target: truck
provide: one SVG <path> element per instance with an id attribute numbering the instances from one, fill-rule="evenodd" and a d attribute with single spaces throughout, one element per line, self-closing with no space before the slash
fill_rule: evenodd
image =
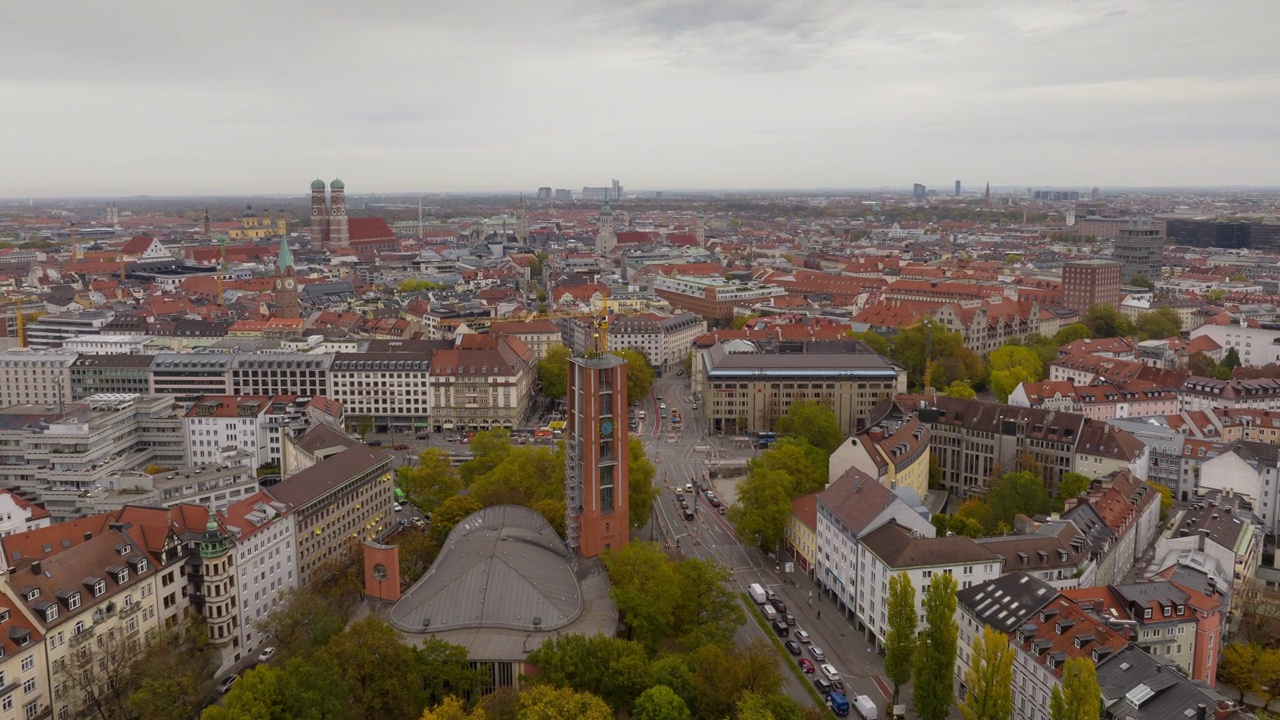
<path id="1" fill-rule="evenodd" d="M 767 597 L 765 589 L 758 583 L 753 583 L 748 587 L 748 592 L 753 601 L 758 604 L 763 605 L 766 601 Z"/>
<path id="2" fill-rule="evenodd" d="M 866 695 L 857 695 L 853 701 L 853 707 L 862 720 L 877 720 L 878 716 L 878 712 L 876 704 Z"/>
<path id="3" fill-rule="evenodd" d="M 836 716 L 843 717 L 849 716 L 850 704 L 847 698 L 842 692 L 832 691 L 827 697 L 827 705 Z"/>

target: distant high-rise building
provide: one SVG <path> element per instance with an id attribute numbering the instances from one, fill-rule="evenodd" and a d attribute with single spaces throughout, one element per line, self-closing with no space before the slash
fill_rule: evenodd
<path id="1" fill-rule="evenodd" d="M 917 183 L 913 185 L 913 197 L 917 200 L 922 200 L 926 198 L 927 192 L 926 186 L 922 184 Z"/>
<path id="2" fill-rule="evenodd" d="M 1091 194 L 1091 199 L 1096 200 L 1100 197 L 1100 191 L 1098 187 L 1093 187 Z"/>
<path id="3" fill-rule="evenodd" d="M 582 189 L 581 199 L 584 201 L 608 201 L 611 192 L 611 188 L 606 186 L 602 187 L 592 187 L 584 186 Z"/>
<path id="4" fill-rule="evenodd" d="M 1171 219 L 1165 221 L 1166 234 L 1170 243 L 1176 245 L 1189 245 L 1202 248 L 1250 249 L 1270 251 L 1280 250 L 1280 225 L 1254 222 L 1202 219 Z"/>
<path id="5" fill-rule="evenodd" d="M 1066 263 L 1063 268 L 1063 303 L 1065 307 L 1083 314 L 1093 305 L 1100 304 L 1118 307 L 1122 299 L 1121 292 L 1122 263 L 1100 259 L 1082 261 Z"/>
<path id="6" fill-rule="evenodd" d="M 954 184 L 954 196 L 959 197 L 962 193 L 962 184 L 961 180 L 956 180 Z"/>
<path id="7" fill-rule="evenodd" d="M 1121 282 L 1130 282 L 1134 277 L 1143 276 L 1153 281 L 1161 279 L 1162 251 L 1165 239 L 1161 231 L 1152 224 L 1150 220 L 1142 219 L 1131 222 L 1127 227 L 1120 228 L 1113 246 L 1113 258 L 1122 264 Z"/>
<path id="8" fill-rule="evenodd" d="M 572 202 L 573 199 L 571 190 L 567 189 L 555 189 L 553 199 L 557 202 Z"/>
<path id="9" fill-rule="evenodd" d="M 619 180 L 613 178 L 611 185 L 611 199 L 615 201 L 622 200 L 623 188 Z"/>
<path id="10" fill-rule="evenodd" d="M 553 192 L 551 187 L 543 186 L 545 187 L 539 187 L 537 193 L 537 199 L 541 201 L 546 201 L 551 200 L 553 196 Z"/>
<path id="11" fill-rule="evenodd" d="M 608 551 L 621 549 L 629 540 L 629 452 L 626 360 L 610 354 L 601 353 L 594 357 L 575 357 L 570 360 L 567 399 L 566 435 L 566 540 L 570 548 L 584 558 L 596 557 Z"/>

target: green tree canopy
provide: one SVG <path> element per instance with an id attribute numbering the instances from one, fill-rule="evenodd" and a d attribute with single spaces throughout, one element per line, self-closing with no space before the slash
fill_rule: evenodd
<path id="1" fill-rule="evenodd" d="M 891 357 L 907 368 L 909 384 L 916 390 L 926 386 L 945 387 L 957 380 L 963 380 L 976 387 L 986 381 L 985 365 L 980 357 L 964 346 L 963 337 L 958 333 L 949 331 L 929 317 L 922 321 L 897 333 L 891 340 Z M 926 346 L 930 347 L 928 355 L 933 361 L 931 376 L 926 383 L 924 376 L 926 368 Z"/>
<path id="2" fill-rule="evenodd" d="M 320 652 L 320 659 L 328 664 L 351 696 L 354 712 L 351 717 L 361 719 L 411 720 L 418 718 L 424 705 L 414 652 L 404 643 L 398 631 L 379 619 L 369 617 L 355 622 L 342 633 L 334 637 Z"/>
<path id="3" fill-rule="evenodd" d="M 1143 274 L 1139 274 L 1131 278 L 1128 284 L 1137 287 L 1141 287 L 1151 291 L 1155 291 L 1155 283 L 1150 278 Z"/>
<path id="4" fill-rule="evenodd" d="M 470 486 L 476 478 L 488 473 L 500 464 L 512 450 L 514 446 L 510 443 L 510 432 L 502 427 L 477 433 L 471 441 L 470 448 L 474 458 L 464 463 L 459 468 L 461 477 L 465 485 Z"/>
<path id="5" fill-rule="evenodd" d="M 827 406 L 817 402 L 805 400 L 792 403 L 787 410 L 774 424 L 777 434 L 802 438 L 815 447 L 829 455 L 845 440 L 845 434 L 841 429 L 835 413 Z"/>
<path id="6" fill-rule="evenodd" d="M 691 720 L 691 714 L 684 700 L 670 688 L 664 685 L 656 685 L 644 691 L 637 699 L 632 712 L 633 720 Z"/>
<path id="7" fill-rule="evenodd" d="M 1233 346 L 1228 348 L 1221 364 L 1221 367 L 1226 369 L 1229 373 L 1242 365 L 1237 348 Z"/>
<path id="8" fill-rule="evenodd" d="M 1022 514 L 1032 517 L 1050 512 L 1052 504 L 1043 480 L 1029 472 L 1006 473 L 1001 480 L 989 489 L 987 503 L 994 513 L 997 522 L 1012 526 L 1017 515 Z"/>
<path id="9" fill-rule="evenodd" d="M 970 657 L 970 662 L 964 677 L 965 695 L 960 704 L 960 710 L 964 720 L 1008 720 L 1012 717 L 1014 708 L 1013 695 L 1013 667 L 1014 653 L 1007 636 L 994 630 L 988 626 L 984 626 Z"/>
<path id="10" fill-rule="evenodd" d="M 292 720 L 296 718 L 308 718 L 316 720 L 345 720 L 352 717 L 350 693 L 327 663 L 294 658 L 282 666 L 259 665 L 247 671 L 226 696 L 223 705 L 212 705 L 206 708 L 201 715 L 202 720 Z"/>
<path id="11" fill-rule="evenodd" d="M 914 670 L 913 704 L 918 715 L 924 720 L 946 720 L 954 698 L 953 683 L 958 631 L 954 618 L 957 586 L 953 575 L 943 574 L 934 577 L 925 592 L 923 604 L 926 628 L 920 635 Z"/>
<path id="12" fill-rule="evenodd" d="M 753 539 L 763 548 L 775 548 L 782 539 L 791 509 L 793 478 L 782 471 L 765 468 L 753 468 L 746 478 L 739 483 L 736 501 L 729 509 L 728 516 L 740 537 L 748 540 Z"/>
<path id="13" fill-rule="evenodd" d="M 425 513 L 434 512 L 437 507 L 448 498 L 458 493 L 463 487 L 459 472 L 453 465 L 449 454 L 440 449 L 430 448 L 419 453 L 416 465 L 412 466 L 403 465 L 396 470 L 396 483 L 405 493 L 410 502 Z"/>
<path id="14" fill-rule="evenodd" d="M 1162 339 L 1179 336 L 1181 332 L 1181 319 L 1176 311 L 1169 307 L 1160 307 L 1153 311 L 1140 314 L 1135 323 L 1135 327 L 1141 340 Z"/>
<path id="15" fill-rule="evenodd" d="M 603 700 L 589 693 L 585 693 L 565 688 L 556 688 L 546 685 L 536 685 L 519 693 L 519 707 L 516 720 L 567 720 L 571 718 L 578 720 L 614 720 L 614 714 Z"/>
<path id="16" fill-rule="evenodd" d="M 531 507 L 541 501 L 551 499 L 563 499 L 565 460 L 562 449 L 527 445 L 511 448 L 503 454 L 500 461 L 485 473 L 474 478 L 470 485 L 470 493 L 485 506 L 504 504 L 516 504 Z"/>
<path id="17" fill-rule="evenodd" d="M 1078 322 L 1066 325 L 1060 329 L 1053 339 L 1058 346 L 1064 345 L 1078 340 L 1091 339 L 1092 336 L 1089 327 L 1083 323 Z"/>
<path id="18" fill-rule="evenodd" d="M 550 348 L 543 359 L 537 364 L 537 376 L 542 388 L 542 395 L 548 398 L 557 399 L 562 399 L 566 397 L 569 369 L 569 361 L 572 353 L 570 348 L 564 345 L 555 345 Z"/>
<path id="19" fill-rule="evenodd" d="M 1079 657 L 1068 659 L 1064 667 L 1061 682 L 1061 689 L 1056 685 L 1051 689 L 1050 706 L 1050 720 L 1097 720 L 1101 715 L 1101 691 L 1097 680 L 1096 667 L 1088 658 Z"/>
<path id="20" fill-rule="evenodd" d="M 1065 501 L 1077 497 L 1088 489 L 1091 484 L 1091 479 L 1083 474 L 1074 472 L 1066 472 L 1058 485 L 1058 493 L 1053 505 L 1058 512 L 1065 508 Z"/>
<path id="21" fill-rule="evenodd" d="M 443 545 L 445 540 L 456 524 L 484 507 L 477 499 L 469 495 L 455 495 L 442 503 L 433 515 L 430 530 L 432 540 L 438 545 Z"/>
<path id="22" fill-rule="evenodd" d="M 967 382 L 962 380 L 955 380 L 942 391 L 942 394 L 952 397 L 964 399 L 971 399 L 976 397 L 976 393 L 972 386 Z"/>
<path id="23" fill-rule="evenodd" d="M 617 712 L 623 712 L 633 707 L 643 692 L 653 685 L 653 673 L 645 648 L 639 643 L 605 636 L 600 634 L 591 637 L 569 634 L 546 640 L 540 647 L 528 656 L 528 661 L 543 670 L 545 681 L 556 687 L 573 689 L 593 694 L 605 702 Z"/>
<path id="24" fill-rule="evenodd" d="M 428 291 L 441 290 L 445 289 L 445 286 L 429 281 L 421 279 L 414 279 L 410 278 L 402 281 L 396 286 L 396 293 L 414 293 Z"/>
<path id="25" fill-rule="evenodd" d="M 1095 304 L 1086 311 L 1083 322 L 1089 329 L 1093 338 L 1107 338 L 1127 336 L 1134 332 L 1130 321 L 1111 305 L 1101 304 Z"/>
<path id="26" fill-rule="evenodd" d="M 992 352 L 989 358 L 991 372 L 989 385 L 1001 403 L 1007 402 L 1009 394 L 1022 382 L 1036 382 L 1043 377 L 1043 364 L 1036 352 L 1028 348 L 1014 345 L 1005 345 Z"/>
<path id="27" fill-rule="evenodd" d="M 900 687 L 910 682 L 916 650 L 918 625 L 915 589 L 907 572 L 898 572 L 890 577 L 888 592 L 888 628 L 885 645 L 885 673 L 894 685 L 893 703 L 898 704 Z"/>
<path id="28" fill-rule="evenodd" d="M 1239 694 L 1239 700 L 1243 703 L 1245 693 L 1257 691 L 1257 679 L 1254 672 L 1263 651 L 1259 644 L 1235 642 L 1229 644 L 1223 648 L 1217 671 L 1217 682 L 1234 687 Z"/>
<path id="29" fill-rule="evenodd" d="M 639 402 L 649 394 L 655 375 L 654 370 L 645 355 L 635 350 L 629 349 L 621 349 L 611 353 L 627 361 L 627 396 L 629 404 Z"/>
<path id="30" fill-rule="evenodd" d="M 656 470 L 645 450 L 642 441 L 637 437 L 629 437 L 629 465 L 628 510 L 631 529 L 638 529 L 645 526 L 651 518 L 654 501 L 658 498 L 659 490 L 654 481 Z"/>
<path id="31" fill-rule="evenodd" d="M 880 355 L 888 357 L 891 353 L 890 341 L 884 336 L 871 330 L 863 331 L 853 331 L 851 330 L 846 333 L 847 337 L 864 342 L 875 352 Z"/>

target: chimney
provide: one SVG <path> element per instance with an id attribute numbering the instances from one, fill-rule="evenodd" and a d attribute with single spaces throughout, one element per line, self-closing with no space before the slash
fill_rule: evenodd
<path id="1" fill-rule="evenodd" d="M 1210 531 L 1206 529 L 1200 529 L 1197 533 L 1197 550 L 1201 551 L 1205 551 L 1205 541 Z"/>
<path id="2" fill-rule="evenodd" d="M 1206 706 L 1203 702 L 1197 705 L 1196 712 L 1196 720 L 1206 720 L 1207 710 Z"/>
<path id="3" fill-rule="evenodd" d="M 117 521 L 108 524 L 109 530 L 118 531 L 123 531 L 125 528 L 125 524 L 121 522 Z"/>
<path id="4" fill-rule="evenodd" d="M 879 426 L 875 426 L 868 433 L 868 438 L 873 442 L 878 442 L 884 439 L 884 429 Z"/>
<path id="5" fill-rule="evenodd" d="M 91 540 L 93 536 L 93 532 L 85 532 L 83 535 L 83 541 L 87 541 Z"/>
<path id="6" fill-rule="evenodd" d="M 32 562 L 31 567 L 32 573 L 35 575 L 39 575 L 41 572 L 41 561 L 36 560 Z"/>

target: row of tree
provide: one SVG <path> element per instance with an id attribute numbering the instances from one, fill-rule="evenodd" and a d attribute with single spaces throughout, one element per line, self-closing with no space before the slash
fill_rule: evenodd
<path id="1" fill-rule="evenodd" d="M 946 720 L 955 699 L 953 687 L 958 646 L 958 628 L 955 619 L 957 585 L 953 576 L 944 574 L 933 578 L 926 588 L 923 603 L 925 628 L 919 629 L 915 588 L 906 572 L 890 577 L 887 613 L 885 673 L 894 686 L 894 704 L 898 704 L 900 687 L 913 682 L 913 707 L 922 720 Z M 969 653 L 969 661 L 963 679 L 963 694 L 958 708 L 964 720 L 1008 720 L 1013 714 L 1013 671 L 1014 651 L 1006 635 L 985 626 Z M 1097 720 L 1101 714 L 1101 695 L 1094 664 L 1087 658 L 1072 658 L 1065 664 L 1060 687 L 1056 686 L 1050 692 L 1050 720 Z"/>
<path id="2" fill-rule="evenodd" d="M 1058 495 L 1051 497 L 1035 463 L 1028 463 L 1030 469 L 1001 475 L 992 483 L 985 498 L 972 498 L 964 502 L 952 516 L 938 514 L 932 519 L 940 535 L 948 532 L 974 538 L 1012 533 L 1017 515 L 1035 516 L 1063 510 L 1067 499 L 1076 497 L 1089 488 L 1091 480 L 1083 474 L 1072 472 L 1065 473 L 1058 485 Z"/>
<path id="3" fill-rule="evenodd" d="M 563 345 L 556 345 L 551 348 L 537 366 L 537 375 L 542 387 L 542 395 L 551 399 L 564 399 L 567 393 L 569 370 L 569 361 L 572 356 L 572 349 Z M 631 349 L 620 349 L 611 353 L 627 361 L 627 396 L 630 403 L 641 402 L 649 393 L 655 377 L 655 371 L 644 354 Z"/>

